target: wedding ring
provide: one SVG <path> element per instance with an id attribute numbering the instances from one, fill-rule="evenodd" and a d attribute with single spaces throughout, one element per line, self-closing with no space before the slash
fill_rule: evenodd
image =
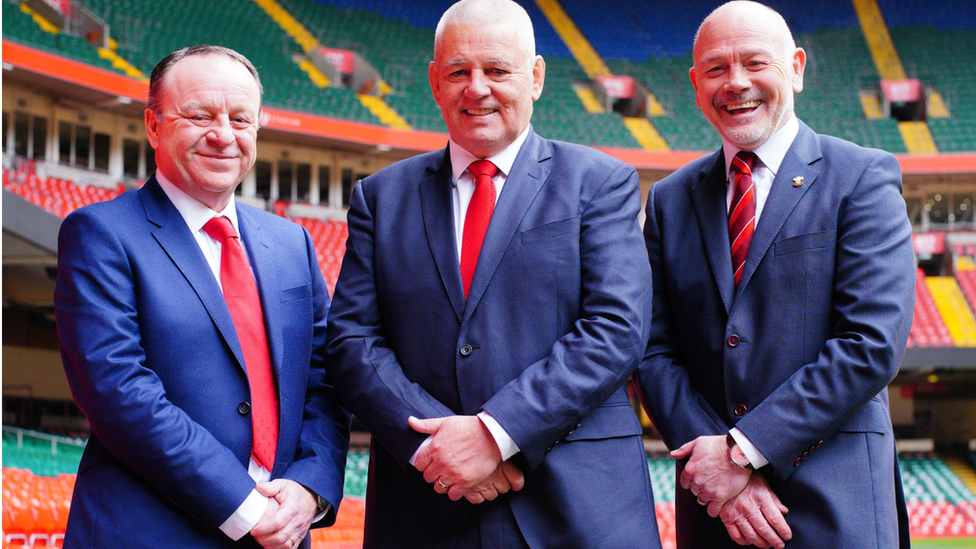
<path id="1" fill-rule="evenodd" d="M 700 498 L 696 498 L 698 504 L 702 506 L 706 506 L 708 505 L 707 503 L 702 501 Z"/>
<path id="2" fill-rule="evenodd" d="M 291 546 L 291 547 L 295 546 L 295 542 L 293 538 L 291 537 L 289 537 L 289 546 Z"/>
<path id="3" fill-rule="evenodd" d="M 439 478 L 436 483 L 443 489 L 447 490 L 448 488 L 448 486 L 443 483 Z"/>

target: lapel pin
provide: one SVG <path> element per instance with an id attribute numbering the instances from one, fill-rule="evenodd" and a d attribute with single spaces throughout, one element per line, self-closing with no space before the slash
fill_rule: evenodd
<path id="1" fill-rule="evenodd" d="M 803 182 L 803 176 L 797 176 L 792 178 L 792 183 L 793 187 L 798 187 L 802 186 Z"/>

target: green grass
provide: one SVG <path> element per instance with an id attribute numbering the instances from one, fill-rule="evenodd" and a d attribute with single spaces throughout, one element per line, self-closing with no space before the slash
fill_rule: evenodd
<path id="1" fill-rule="evenodd" d="M 929 539 L 912 539 L 912 549 L 971 549 L 976 547 L 976 538 L 931 538 Z"/>

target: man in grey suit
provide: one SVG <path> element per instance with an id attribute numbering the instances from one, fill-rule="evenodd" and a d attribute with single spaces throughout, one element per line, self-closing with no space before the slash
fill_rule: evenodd
<path id="1" fill-rule="evenodd" d="M 914 259 L 898 164 L 892 155 L 814 133 L 793 114 L 793 96 L 802 90 L 806 53 L 795 45 L 784 19 L 774 11 L 755 2 L 737 1 L 724 4 L 705 19 L 696 36 L 691 74 L 699 108 L 723 137 L 723 149 L 687 165 L 649 190 L 645 235 L 654 279 L 652 328 L 647 352 L 638 374 L 643 403 L 679 465 L 680 481 L 676 496 L 678 548 L 720 548 L 752 543 L 760 547 L 908 547 L 907 521 L 885 388 L 898 371 L 912 320 L 914 297 Z"/>

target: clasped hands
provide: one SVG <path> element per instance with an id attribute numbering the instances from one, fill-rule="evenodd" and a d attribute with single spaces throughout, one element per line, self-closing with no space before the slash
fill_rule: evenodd
<path id="1" fill-rule="evenodd" d="M 448 417 L 422 420 L 412 417 L 408 420 L 410 427 L 419 432 L 430 435 L 429 443 L 417 452 L 414 464 L 428 482 L 433 484 L 436 492 L 448 495 L 454 502 L 464 498 L 474 504 L 490 501 L 512 490 L 521 490 L 524 485 L 524 475 L 515 465 L 502 460 L 497 444 L 484 423 L 476 416 L 450 416 Z"/>
<path id="2" fill-rule="evenodd" d="M 263 516 L 252 529 L 250 533 L 260 545 L 266 549 L 292 549 L 301 543 L 307 534 L 315 515 L 317 504 L 311 492 L 300 484 L 289 479 L 278 479 L 257 485 L 256 490 L 268 498 L 268 505 Z"/>
<path id="3" fill-rule="evenodd" d="M 713 517 L 720 517 L 731 538 L 740 545 L 754 545 L 762 549 L 768 548 L 783 549 L 786 543 L 793 535 L 783 515 L 788 511 L 760 473 L 742 468 L 730 462 L 726 437 L 722 436 L 703 436 L 687 443 L 672 452 L 671 456 L 676 459 L 688 459 L 680 476 L 680 487 L 690 490 L 698 499 L 699 504 L 706 506 L 708 514 Z"/>

